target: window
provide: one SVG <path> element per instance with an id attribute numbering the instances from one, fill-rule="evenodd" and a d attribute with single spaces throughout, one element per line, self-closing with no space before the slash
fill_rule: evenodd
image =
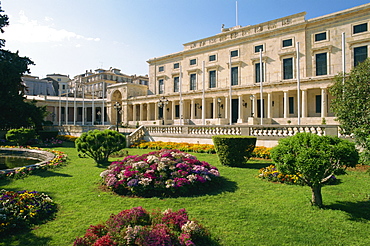
<path id="1" fill-rule="evenodd" d="M 321 95 L 316 95 L 315 99 L 316 105 L 316 111 L 314 112 L 318 113 L 321 113 Z"/>
<path id="2" fill-rule="evenodd" d="M 163 72 L 164 70 L 164 66 L 160 66 L 158 69 L 159 72 Z"/>
<path id="3" fill-rule="evenodd" d="M 362 23 L 364 24 L 361 24 L 353 26 L 353 34 L 361 33 L 364 32 L 368 31 L 368 27 L 367 23 Z"/>
<path id="4" fill-rule="evenodd" d="M 327 39 L 327 34 L 326 32 L 322 32 L 322 33 L 315 34 L 314 38 L 315 36 L 315 42 L 322 41 Z"/>
<path id="5" fill-rule="evenodd" d="M 196 59 L 191 59 L 190 61 L 190 65 L 196 65 L 197 61 L 196 63 Z"/>
<path id="6" fill-rule="evenodd" d="M 238 85 L 238 67 L 232 67 L 231 70 L 231 85 Z"/>
<path id="7" fill-rule="evenodd" d="M 159 88 L 159 94 L 163 94 L 164 92 L 164 80 L 162 79 L 161 78 L 158 82 Z"/>
<path id="8" fill-rule="evenodd" d="M 282 46 L 285 47 L 289 47 L 293 45 L 293 40 L 291 39 L 286 39 L 288 40 L 283 40 L 282 42 Z"/>
<path id="9" fill-rule="evenodd" d="M 180 65 L 179 63 L 174 63 L 173 66 L 174 69 L 178 69 Z"/>
<path id="10" fill-rule="evenodd" d="M 316 54 L 316 76 L 325 75 L 327 75 L 327 53 L 319 53 L 321 54 Z"/>
<path id="11" fill-rule="evenodd" d="M 237 57 L 238 55 L 238 50 L 235 50 L 230 52 L 231 57 Z"/>
<path id="12" fill-rule="evenodd" d="M 59 82 L 61 82 L 61 79 L 59 78 L 56 80 Z"/>
<path id="13" fill-rule="evenodd" d="M 283 78 L 284 80 L 289 79 L 293 79 L 293 58 L 285 58 L 287 59 L 283 59 Z"/>
<path id="14" fill-rule="evenodd" d="M 294 97 L 289 97 L 289 114 L 294 114 Z"/>
<path id="15" fill-rule="evenodd" d="M 210 55 L 209 57 L 209 61 L 216 61 L 216 55 Z"/>
<path id="16" fill-rule="evenodd" d="M 210 71 L 209 72 L 209 88 L 216 88 L 216 71 L 214 70 Z"/>
<path id="17" fill-rule="evenodd" d="M 259 46 L 255 46 L 255 53 L 261 52 L 260 51 L 260 50 L 264 51 L 263 46 L 264 45 L 257 45 Z"/>
<path id="18" fill-rule="evenodd" d="M 256 79 L 255 81 L 256 83 L 261 82 L 260 69 L 260 63 L 256 63 L 255 66 L 255 79 Z M 264 63 L 262 63 L 262 82 L 264 82 Z"/>
<path id="19" fill-rule="evenodd" d="M 174 92 L 179 92 L 179 77 L 174 77 L 174 82 L 173 80 L 174 84 Z"/>
<path id="20" fill-rule="evenodd" d="M 62 85 L 62 89 L 65 90 L 66 86 L 64 85 Z"/>
<path id="21" fill-rule="evenodd" d="M 196 74 L 190 74 L 190 90 L 196 90 Z"/>
<path id="22" fill-rule="evenodd" d="M 365 61 L 367 59 L 368 55 L 368 53 L 367 46 L 361 46 L 363 47 L 358 47 L 354 48 L 354 66 L 356 66 L 361 62 Z"/>

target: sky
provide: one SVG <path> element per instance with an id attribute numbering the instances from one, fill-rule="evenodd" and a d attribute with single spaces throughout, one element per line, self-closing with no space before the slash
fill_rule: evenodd
<path id="1" fill-rule="evenodd" d="M 1 8 L 9 18 L 10 25 L 4 28 L 4 33 L 0 34 L 0 38 L 5 39 L 6 43 L 4 48 L 13 52 L 19 51 L 19 55 L 29 57 L 36 65 L 30 66 L 31 74 L 43 78 L 48 74 L 54 73 L 67 75 L 71 78 L 88 70 L 100 68 L 107 69 L 111 67 L 121 69 L 121 72 L 130 75 L 147 75 L 149 69 L 147 61 L 152 58 L 166 55 L 184 50 L 183 44 L 220 33 L 222 24 L 226 27 L 236 26 L 236 6 L 238 6 L 238 25 L 244 26 L 257 24 L 305 11 L 307 20 L 313 18 L 369 3 L 369 0 L 240 0 L 90 0 L 1 0 Z"/>

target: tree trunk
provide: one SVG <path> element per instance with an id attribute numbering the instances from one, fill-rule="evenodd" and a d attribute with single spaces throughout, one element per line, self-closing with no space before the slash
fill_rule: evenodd
<path id="1" fill-rule="evenodd" d="M 311 187 L 312 193 L 312 205 L 320 207 L 324 206 L 323 205 L 322 200 L 321 187 L 322 189 L 321 185 L 317 185 L 319 186 L 313 186 Z"/>

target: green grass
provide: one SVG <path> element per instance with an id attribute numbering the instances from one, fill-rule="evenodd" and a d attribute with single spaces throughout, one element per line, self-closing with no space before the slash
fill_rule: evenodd
<path id="1" fill-rule="evenodd" d="M 59 206 L 59 210 L 55 219 L 26 232 L 0 239 L 0 245 L 25 245 L 29 246 L 52 245 L 72 245 L 75 238 L 83 235 L 90 224 L 96 224 L 107 220 L 110 214 L 141 205 L 148 210 L 158 208 L 162 210 L 169 208 L 175 209 L 186 208 L 191 218 L 196 219 L 208 229 L 213 236 L 220 239 L 220 245 L 234 246 L 249 245 L 370 245 L 370 176 L 364 172 L 348 171 L 348 175 L 340 175 L 341 184 L 323 187 L 323 199 L 326 209 L 318 209 L 310 205 L 311 190 L 307 187 L 271 183 L 257 178 L 259 168 L 269 165 L 269 161 L 250 161 L 247 168 L 236 168 L 221 166 L 216 155 L 206 154 L 195 154 L 198 159 L 206 161 L 219 168 L 221 175 L 225 178 L 224 187 L 212 193 L 204 196 L 160 199 L 156 198 L 133 198 L 121 197 L 98 189 L 99 173 L 105 169 L 96 166 L 92 159 L 78 158 L 76 150 L 70 147 L 62 147 L 56 149 L 66 152 L 70 158 L 67 165 L 56 170 L 52 170 L 20 180 L 6 181 L 0 181 L 0 187 L 9 190 L 35 190 L 49 194 Z M 128 149 L 130 155 L 147 153 L 152 150 Z"/>

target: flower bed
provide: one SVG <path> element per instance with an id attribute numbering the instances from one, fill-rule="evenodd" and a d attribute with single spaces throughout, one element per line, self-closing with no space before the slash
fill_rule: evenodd
<path id="1" fill-rule="evenodd" d="M 0 234 L 13 232 L 16 227 L 18 229 L 27 227 L 44 222 L 49 219 L 51 219 L 57 210 L 57 206 L 49 196 L 43 193 L 40 193 L 36 191 L 14 191 L 0 190 Z"/>
<path id="2" fill-rule="evenodd" d="M 108 169 L 102 172 L 100 176 L 103 178 L 103 184 L 119 194 L 132 195 L 145 197 L 160 196 L 170 196 L 189 195 L 198 192 L 203 192 L 207 188 L 220 176 L 217 168 L 209 165 L 207 162 L 197 160 L 193 155 L 177 150 L 170 150 L 164 149 L 159 151 L 153 152 L 139 156 L 128 156 L 121 161 L 112 162 Z"/>
<path id="3" fill-rule="evenodd" d="M 36 171 L 50 169 L 58 167 L 64 164 L 65 164 L 67 157 L 63 152 L 55 150 L 49 149 L 42 149 L 37 147 L 33 147 L 27 146 L 26 147 L 20 146 L 0 146 L 3 148 L 21 148 L 39 150 L 43 151 L 47 151 L 53 153 L 55 156 L 52 160 L 45 162 L 39 165 L 36 165 L 27 167 L 23 167 L 17 168 L 7 172 L 0 170 L 0 179 L 3 178 L 22 178 L 27 176 L 31 174 Z"/>
<path id="4" fill-rule="evenodd" d="M 284 174 L 278 171 L 274 164 L 264 168 L 260 168 L 258 177 L 263 179 L 267 179 L 268 181 L 275 182 L 290 184 L 293 184 L 304 185 L 304 182 L 296 175 L 290 175 Z M 334 184 L 337 180 L 336 178 L 333 174 L 329 180 L 324 183 L 329 184 Z"/>
<path id="5" fill-rule="evenodd" d="M 215 145 L 207 144 L 196 144 L 184 143 L 168 142 L 156 141 L 152 142 L 140 141 L 130 146 L 131 148 L 150 149 L 177 149 L 181 151 L 188 152 L 207 153 L 211 154 L 216 153 L 214 146 Z M 261 146 L 256 146 L 253 152 L 251 157 L 257 158 L 270 159 L 270 152 L 271 148 L 269 148 Z"/>
<path id="6" fill-rule="evenodd" d="M 92 225 L 86 230 L 86 234 L 82 237 L 78 238 L 74 241 L 74 246 L 103 245 L 130 245 L 157 246 L 164 245 L 168 246 L 175 245 L 184 245 L 188 246 L 195 245 L 212 245 L 212 241 L 209 236 L 208 232 L 197 222 L 189 219 L 185 209 L 181 209 L 175 212 L 170 209 L 163 212 L 157 211 L 148 212 L 141 207 L 134 207 L 134 208 L 122 211 L 116 215 L 112 215 L 104 224 Z"/>
<path id="7" fill-rule="evenodd" d="M 79 137 L 68 135 L 58 135 L 56 138 L 59 140 L 72 142 L 76 142 L 74 141 Z"/>

